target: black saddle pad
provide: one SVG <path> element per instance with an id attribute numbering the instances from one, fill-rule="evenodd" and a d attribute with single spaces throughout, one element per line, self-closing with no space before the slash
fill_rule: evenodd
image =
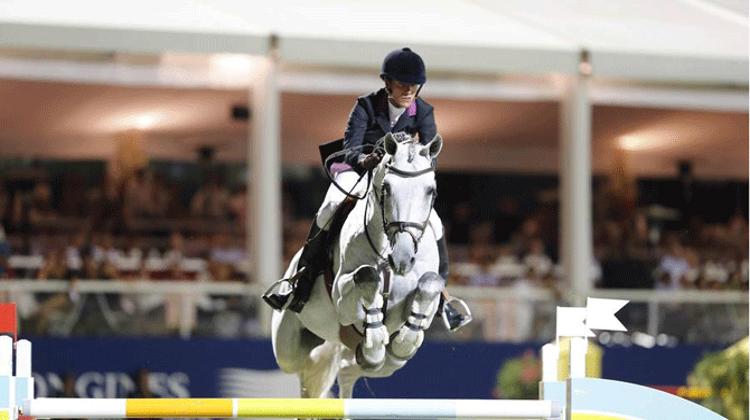
<path id="1" fill-rule="evenodd" d="M 344 139 L 343 138 L 332 141 L 319 145 L 319 151 L 323 167 L 327 170 L 331 164 L 338 162 L 344 162 L 345 158 L 343 154 L 331 159 L 327 162 L 328 157 L 335 153 L 339 152 L 343 150 Z"/>

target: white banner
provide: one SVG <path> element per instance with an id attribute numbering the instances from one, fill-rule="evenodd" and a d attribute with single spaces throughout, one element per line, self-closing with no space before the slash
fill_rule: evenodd
<path id="1" fill-rule="evenodd" d="M 589 329 L 615 331 L 627 331 L 627 328 L 616 318 L 615 314 L 630 301 L 627 300 L 613 299 L 587 298 L 585 321 L 586 325 Z"/>

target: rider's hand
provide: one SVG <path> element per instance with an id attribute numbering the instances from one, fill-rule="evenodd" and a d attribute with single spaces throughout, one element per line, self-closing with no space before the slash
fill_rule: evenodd
<path id="1" fill-rule="evenodd" d="M 369 154 L 362 154 L 359 156 L 358 163 L 360 166 L 366 170 L 370 170 L 376 167 L 379 163 L 383 156 L 382 151 L 376 150 Z"/>

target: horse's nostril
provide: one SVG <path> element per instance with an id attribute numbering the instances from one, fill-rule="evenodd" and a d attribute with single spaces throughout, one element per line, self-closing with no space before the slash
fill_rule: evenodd
<path id="1" fill-rule="evenodd" d="M 415 257 L 411 257 L 410 259 L 410 263 L 413 265 L 415 262 Z"/>

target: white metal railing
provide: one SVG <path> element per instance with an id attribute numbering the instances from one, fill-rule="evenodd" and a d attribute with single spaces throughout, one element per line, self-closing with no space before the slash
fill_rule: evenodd
<path id="1" fill-rule="evenodd" d="M 197 301 L 208 296 L 238 296 L 259 300 L 266 286 L 239 282 L 223 282 L 152 280 L 81 280 L 73 282 L 65 280 L 40 280 L 13 279 L 0 282 L 0 300 L 11 300 L 23 295 L 44 293 L 115 294 L 138 296 L 170 296 L 169 304 L 179 305 L 180 317 L 180 333 L 184 336 L 190 336 Z M 530 337 L 531 322 L 540 318 L 553 320 L 555 306 L 567 304 L 577 298 L 546 288 L 536 287 L 519 282 L 515 286 L 492 288 L 484 287 L 450 286 L 450 294 L 465 299 L 469 303 L 481 328 L 481 338 L 493 341 L 522 341 L 530 339 L 546 339 L 548 333 Z M 645 304 L 647 308 L 645 332 L 653 336 L 660 334 L 660 311 L 671 305 L 712 305 L 720 307 L 747 306 L 749 299 L 746 291 L 666 290 L 611 289 L 594 289 L 588 294 L 593 297 L 613 298 L 630 300 L 632 304 Z M 260 303 L 259 322 L 265 334 L 270 334 L 270 309 Z M 747 330 L 747 317 L 735 320 L 738 329 Z"/>

